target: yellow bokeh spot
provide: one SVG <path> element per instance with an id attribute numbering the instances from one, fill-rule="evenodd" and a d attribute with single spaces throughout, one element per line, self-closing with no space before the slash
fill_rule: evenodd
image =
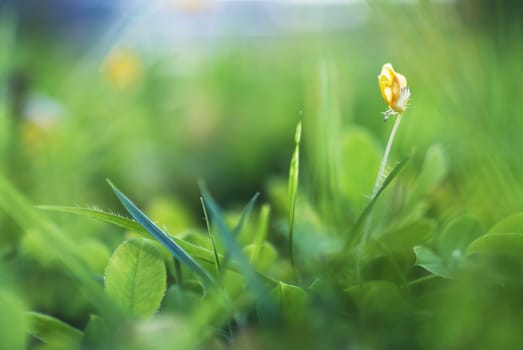
<path id="1" fill-rule="evenodd" d="M 132 50 L 125 48 L 116 48 L 109 53 L 104 63 L 103 70 L 104 74 L 111 84 L 120 89 L 127 89 L 136 87 L 141 82 L 142 74 L 142 68 L 139 56 Z"/>

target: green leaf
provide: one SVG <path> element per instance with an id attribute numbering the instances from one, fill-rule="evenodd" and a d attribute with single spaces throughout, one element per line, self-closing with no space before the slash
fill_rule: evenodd
<path id="1" fill-rule="evenodd" d="M 449 266 L 454 264 L 459 260 L 465 256 L 466 249 L 473 240 L 483 235 L 485 230 L 481 223 L 472 217 L 466 216 L 460 216 L 449 223 L 442 232 L 438 239 L 438 250 L 442 258 L 446 261 Z"/>
<path id="2" fill-rule="evenodd" d="M 109 319 L 114 319 L 118 318 L 117 311 L 112 306 L 98 282 L 93 278 L 93 274 L 87 267 L 81 256 L 80 249 L 76 243 L 72 240 L 52 222 L 39 211 L 34 208 L 23 195 L 18 192 L 13 186 L 4 176 L 0 175 L 0 208 L 15 220 L 17 224 L 25 230 L 33 232 L 40 236 L 40 241 L 45 243 L 47 247 L 47 254 L 57 258 L 63 266 L 81 281 L 82 285 L 87 291 L 87 295 L 93 303 L 103 315 Z"/>
<path id="3" fill-rule="evenodd" d="M 221 267 L 219 255 L 217 248 L 216 242 L 212 228 L 210 222 L 205 204 L 205 203 L 202 197 L 200 197 L 200 201 L 201 203 L 205 221 L 208 232 L 209 238 L 211 241 L 212 246 L 213 250 L 216 267 L 217 271 L 221 273 Z"/>
<path id="4" fill-rule="evenodd" d="M 475 240 L 468 246 L 467 253 L 469 255 L 476 254 L 500 256 L 516 259 L 518 261 L 523 262 L 523 234 L 517 233 L 501 233 L 497 234 L 488 234 L 480 237 Z"/>
<path id="5" fill-rule="evenodd" d="M 385 179 L 377 191 L 358 218 L 353 226 L 347 239 L 345 245 L 345 249 L 355 242 L 357 243 L 361 237 L 361 232 L 360 230 L 361 226 L 370 213 L 377 200 L 381 194 L 401 171 L 409 160 L 409 156 L 401 161 L 397 163 L 397 164 Z"/>
<path id="6" fill-rule="evenodd" d="M 409 199 L 409 203 L 415 203 L 424 195 L 432 191 L 444 178 L 447 174 L 449 169 L 448 159 L 446 153 L 441 145 L 435 144 L 430 147 L 427 152 L 424 161 L 421 172 L 410 194 Z"/>
<path id="7" fill-rule="evenodd" d="M 454 274 L 445 264 L 442 258 L 431 250 L 423 246 L 415 246 L 414 250 L 416 257 L 416 265 L 420 266 L 427 270 L 435 275 L 445 278 L 453 278 Z"/>
<path id="8" fill-rule="evenodd" d="M 339 177 L 340 184 L 339 188 L 341 192 L 353 205 L 357 210 L 361 210 L 368 199 L 364 196 L 372 193 L 375 181 L 375 178 L 368 174 L 376 174 L 379 168 L 381 157 L 381 152 L 377 143 L 373 137 L 367 130 L 360 128 L 354 128 L 345 132 L 341 141 L 341 152 L 340 156 L 341 168 L 341 173 Z"/>
<path id="9" fill-rule="evenodd" d="M 256 201 L 259 196 L 259 193 L 256 193 L 248 202 L 243 210 L 237 225 L 234 228 L 231 233 L 235 241 L 238 237 L 238 236 L 245 224 L 248 220 L 252 212 L 254 205 Z M 222 264 L 222 268 L 226 268 L 228 264 L 230 257 L 230 252 L 231 251 L 227 250 L 224 258 Z"/>
<path id="10" fill-rule="evenodd" d="M 262 246 L 262 245 L 266 238 L 268 229 L 270 212 L 271 212 L 271 207 L 267 204 L 263 204 L 260 211 L 257 229 L 255 235 L 253 239 L 253 243 L 254 248 L 250 257 L 250 261 L 255 261 L 259 255 L 259 252 Z"/>
<path id="11" fill-rule="evenodd" d="M 372 281 L 350 288 L 346 290 L 354 299 L 358 307 L 360 317 L 363 321 L 373 325 L 389 324 L 398 320 L 398 317 L 405 317 L 411 313 L 412 307 L 401 294 L 399 288 L 393 283 L 385 281 Z"/>
<path id="12" fill-rule="evenodd" d="M 301 135 L 301 122 L 299 122 L 296 127 L 295 140 L 295 148 L 291 160 L 289 172 L 288 194 L 289 214 L 288 222 L 289 234 L 289 248 L 291 263 L 294 267 L 295 260 L 294 259 L 294 247 L 293 240 L 296 200 L 298 188 L 299 178 L 299 158 Z"/>
<path id="13" fill-rule="evenodd" d="M 47 315 L 35 312 L 26 312 L 27 317 L 30 325 L 29 333 L 33 336 L 41 340 L 56 349 L 73 349 L 79 347 L 82 337 L 82 332 L 58 319 Z"/>
<path id="14" fill-rule="evenodd" d="M 258 277 L 258 275 L 250 265 L 248 260 L 236 242 L 233 235 L 228 228 L 217 204 L 211 196 L 203 183 L 199 183 L 200 190 L 205 201 L 208 207 L 210 216 L 212 221 L 216 226 L 221 239 L 229 253 L 232 259 L 234 259 L 237 264 L 239 270 L 245 279 L 249 288 L 257 295 L 260 300 L 267 308 L 271 309 L 274 307 L 263 285 Z"/>
<path id="15" fill-rule="evenodd" d="M 108 344 L 109 335 L 109 331 L 106 323 L 104 319 L 97 315 L 90 315 L 89 320 L 85 329 L 84 334 L 82 340 L 82 349 L 93 349 L 108 350 L 112 347 Z"/>
<path id="16" fill-rule="evenodd" d="M 105 212 L 98 209 L 61 206 L 38 206 L 38 208 L 55 211 L 85 216 L 111 224 L 112 224 L 139 234 L 146 238 L 150 238 L 151 236 L 146 229 L 137 222 L 131 219 L 112 213 Z M 203 248 L 191 243 L 175 237 L 170 237 L 174 241 L 190 255 L 206 263 L 213 264 L 214 259 L 213 254 L 210 250 Z"/>
<path id="17" fill-rule="evenodd" d="M 276 249 L 268 242 L 264 242 L 258 245 L 253 244 L 243 247 L 243 251 L 248 258 L 250 262 L 255 266 L 258 271 L 268 271 L 271 266 L 276 260 L 278 256 Z"/>
<path id="18" fill-rule="evenodd" d="M 488 234 L 511 233 L 519 233 L 523 234 L 523 211 L 522 213 L 518 213 L 507 217 L 501 220 L 488 230 Z"/>
<path id="19" fill-rule="evenodd" d="M 0 349 L 5 349 L 22 350 L 27 348 L 27 342 L 28 338 L 27 334 L 29 325 L 26 317 L 25 316 L 25 307 L 20 299 L 14 294 L 12 292 L 5 289 L 0 289 Z"/>
<path id="20" fill-rule="evenodd" d="M 426 219 L 421 219 L 404 225 L 385 233 L 377 239 L 381 246 L 384 246 L 389 251 L 401 254 L 411 253 L 414 246 L 422 243 L 430 239 L 435 228 L 435 224 L 432 220 Z"/>
<path id="21" fill-rule="evenodd" d="M 132 201 L 116 188 L 113 184 L 109 182 L 114 192 L 131 216 L 141 225 L 169 251 L 178 261 L 194 272 L 200 275 L 207 282 L 212 282 L 212 276 L 204 269 L 182 248 L 168 235 L 164 232 L 147 217 Z"/>
<path id="22" fill-rule="evenodd" d="M 232 232 L 235 237 L 237 237 L 249 219 L 255 204 L 259 196 L 259 193 L 255 193 L 253 197 L 251 198 L 242 211 L 240 218 L 237 224 L 234 228 Z"/>
<path id="23" fill-rule="evenodd" d="M 145 237 L 149 238 L 148 232 L 137 222 L 128 218 L 122 216 L 115 213 L 106 212 L 99 209 L 93 208 L 72 207 L 64 206 L 38 205 L 37 208 L 44 210 L 75 214 L 90 217 L 101 221 L 106 222 L 143 235 Z"/>
<path id="24" fill-rule="evenodd" d="M 284 315 L 288 316 L 294 321 L 298 318 L 303 318 L 306 314 L 308 298 L 308 295 L 305 290 L 297 286 L 289 284 L 283 282 L 279 282 L 277 287 L 273 291 L 277 296 L 279 303 Z"/>
<path id="25" fill-rule="evenodd" d="M 107 294 L 111 297 L 121 306 L 132 314 L 139 316 L 148 317 L 154 314 L 161 302 L 166 288 L 166 269 L 163 257 L 161 252 L 149 239 L 139 238 L 134 238 L 123 243 L 116 249 L 111 258 L 106 269 L 105 276 L 105 286 Z"/>
<path id="26" fill-rule="evenodd" d="M 174 313 L 188 315 L 193 310 L 195 306 L 200 304 L 204 301 L 202 296 L 203 292 L 199 291 L 191 290 L 190 286 L 186 286 L 182 289 L 179 285 L 172 285 L 167 291 L 164 300 L 162 304 L 162 310 L 166 310 Z"/>

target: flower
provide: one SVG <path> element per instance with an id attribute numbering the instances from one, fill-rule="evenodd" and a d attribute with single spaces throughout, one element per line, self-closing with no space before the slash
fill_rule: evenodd
<path id="1" fill-rule="evenodd" d="M 385 119 L 386 121 L 390 115 L 401 114 L 405 111 L 410 95 L 410 91 L 408 87 L 406 78 L 401 74 L 396 72 L 390 62 L 383 65 L 380 75 L 378 77 L 378 81 L 381 92 L 382 95 L 389 108 L 386 112 L 384 112 Z"/>

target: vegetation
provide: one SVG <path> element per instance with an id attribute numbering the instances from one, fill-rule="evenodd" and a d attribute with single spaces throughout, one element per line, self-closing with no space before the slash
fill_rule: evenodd
<path id="1" fill-rule="evenodd" d="M 393 4 L 372 1 L 360 8 L 364 21 L 356 28 L 286 35 L 268 39 L 231 38 L 199 55 L 190 50 L 155 56 L 117 42 L 108 53 L 89 55 L 68 42 L 45 40 L 47 34 L 19 30 L 13 16 L 5 14 L 0 21 L 0 70 L 5 93 L 0 103 L 0 349 L 252 349 L 263 348 L 511 349 L 521 347 L 523 320 L 523 166 L 521 159 L 523 118 L 517 104 L 521 97 L 522 24 L 514 14 L 521 6 L 502 2 L 490 9 L 488 2 Z M 377 77 L 386 61 L 406 77 L 411 94 L 407 110 L 382 99 Z M 390 133 L 402 118 L 389 154 L 385 150 Z M 350 14 L 355 8 L 340 6 L 340 13 Z M 387 123 L 381 113 L 389 106 Z M 484 26 L 482 14 L 493 20 Z"/>

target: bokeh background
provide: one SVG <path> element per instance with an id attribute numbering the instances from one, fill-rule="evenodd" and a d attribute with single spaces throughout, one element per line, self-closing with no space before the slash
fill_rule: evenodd
<path id="1" fill-rule="evenodd" d="M 381 113 L 386 109 L 376 82 L 382 64 L 389 62 L 407 78 L 413 95 L 391 155 L 393 161 L 412 155 L 409 173 L 414 176 L 430 146 L 438 143 L 448 158 L 448 179 L 436 192 L 432 216 L 443 219 L 465 212 L 478 218 L 486 227 L 523 207 L 523 116 L 521 111 L 523 66 L 523 3 L 516 1 L 461 0 L 365 1 L 213 1 L 209 0 L 119 1 L 12 0 L 0 2 L 0 170 L 35 204 L 97 206 L 106 209 L 120 208 L 106 182 L 109 178 L 174 232 L 202 226 L 197 179 L 204 180 L 221 205 L 235 209 L 259 190 L 265 199 L 285 192 L 296 123 L 303 121 L 303 149 L 300 191 L 327 216 L 334 187 L 363 205 L 367 197 L 351 186 L 351 176 L 372 187 L 376 173 L 351 167 L 351 159 L 360 164 L 383 148 L 393 123 L 384 123 Z M 31 305 L 81 326 L 83 301 L 60 305 L 71 289 L 63 289 L 64 296 L 52 289 L 33 290 L 50 274 L 36 236 L 20 235 L 11 219 L 2 216 L 1 245 L 6 253 L 16 248 L 28 254 L 27 262 L 16 267 L 26 273 L 37 259 L 40 271 L 16 280 Z M 112 228 L 81 218 L 57 215 L 54 219 L 77 240 L 92 236 L 105 245 L 91 245 L 92 251 L 108 256 L 119 239 L 107 234 Z M 372 151 L 355 154 L 343 149 L 346 131 L 370 134 Z"/>
<path id="2" fill-rule="evenodd" d="M 521 51 L 520 28 L 521 5 L 515 1 L 290 1 L 82 1 L 22 1 L 3 1 L 1 11 L 2 141 L 2 165 L 37 203 L 105 203 L 105 177 L 136 189 L 137 195 L 146 200 L 152 192 L 179 196 L 193 205 L 197 196 L 195 179 L 204 178 L 222 201 L 229 202 L 264 188 L 269 177 L 285 174 L 292 149 L 292 131 L 297 121 L 303 119 L 310 167 L 321 167 L 317 126 L 336 130 L 352 126 L 367 128 L 382 145 L 391 126 L 383 124 L 379 113 L 384 109 L 375 80 L 382 64 L 389 61 L 407 77 L 413 93 L 411 106 L 393 153 L 422 155 L 430 143 L 439 142 L 449 152 L 457 184 L 456 199 L 469 202 L 488 219 L 521 205 L 519 173 L 523 170 L 518 150 L 522 118 L 518 107 Z M 338 140 L 333 133 L 326 141 L 334 143 Z"/>

